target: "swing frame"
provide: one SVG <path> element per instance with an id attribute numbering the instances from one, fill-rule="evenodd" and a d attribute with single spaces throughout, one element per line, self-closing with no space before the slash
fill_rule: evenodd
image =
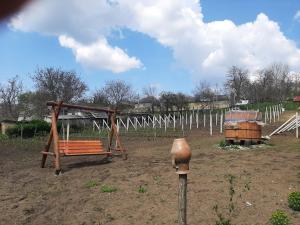
<path id="1" fill-rule="evenodd" d="M 121 152 L 123 159 L 126 160 L 127 158 L 127 154 L 121 143 L 118 130 L 115 122 L 118 111 L 109 109 L 95 107 L 76 105 L 63 103 L 63 101 L 56 102 L 52 101 L 48 101 L 46 105 L 51 107 L 51 128 L 49 137 L 46 146 L 42 152 L 41 168 L 45 167 L 46 160 L 48 155 L 50 155 L 54 157 L 55 174 L 59 174 L 61 171 L 61 162 L 60 157 L 69 156 L 60 151 L 59 145 L 60 143 L 57 127 L 57 123 L 60 112 L 62 108 L 75 109 L 83 110 L 88 111 L 103 112 L 107 113 L 108 117 L 111 122 L 111 129 L 109 134 L 108 147 L 107 151 L 101 151 L 99 148 L 99 153 L 93 154 L 94 155 L 105 155 L 108 157 L 114 155 L 120 155 L 116 152 Z M 113 138 L 115 138 L 116 143 L 115 147 L 112 146 Z M 82 153 L 77 156 L 92 155 L 87 153 L 87 154 Z M 50 152 L 51 144 L 53 144 L 53 152 Z M 91 142 L 95 142 L 95 140 L 91 140 Z M 71 156 L 75 156 L 76 154 L 74 154 Z M 82 151 L 84 152 L 84 148 Z"/>

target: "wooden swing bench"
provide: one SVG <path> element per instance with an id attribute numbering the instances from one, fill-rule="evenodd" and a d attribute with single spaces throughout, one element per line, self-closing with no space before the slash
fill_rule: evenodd
<path id="1" fill-rule="evenodd" d="M 71 156 L 92 155 L 103 155 L 112 156 L 112 152 L 108 151 L 105 151 L 105 150 L 101 141 L 99 140 L 59 140 L 58 146 L 59 152 L 62 156 Z"/>
<path id="2" fill-rule="evenodd" d="M 41 152 L 43 154 L 41 163 L 41 167 L 44 167 L 48 155 L 54 156 L 55 172 L 57 174 L 59 174 L 61 170 L 60 163 L 60 157 L 71 156 L 101 155 L 105 155 L 109 157 L 113 156 L 113 152 L 121 152 L 125 161 L 127 159 L 127 155 L 121 144 L 120 139 L 118 135 L 118 131 L 115 122 L 116 116 L 116 112 L 108 109 L 104 109 L 84 106 L 65 104 L 61 101 L 59 103 L 53 102 L 47 102 L 47 106 L 52 106 L 52 110 L 51 129 L 50 134 L 45 150 Z M 111 131 L 109 137 L 109 143 L 108 150 L 105 150 L 101 141 L 99 140 L 60 140 L 58 136 L 57 125 L 58 116 L 60 111 L 61 107 L 69 108 L 85 110 L 90 111 L 95 111 L 106 112 L 111 122 Z M 116 141 L 116 146 L 112 147 L 113 136 Z M 53 143 L 53 152 L 48 151 L 50 150 L 51 143 Z"/>

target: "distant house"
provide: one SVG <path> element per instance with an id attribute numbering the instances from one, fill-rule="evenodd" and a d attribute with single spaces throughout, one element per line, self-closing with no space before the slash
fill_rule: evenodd
<path id="1" fill-rule="evenodd" d="M 226 95 L 219 95 L 215 96 L 213 101 L 212 101 L 209 99 L 204 98 L 200 99 L 198 99 L 198 102 L 196 102 L 192 100 L 189 104 L 189 109 L 217 109 L 228 108 L 230 105 L 228 98 Z"/>
<path id="2" fill-rule="evenodd" d="M 150 112 L 152 111 L 152 107 L 153 101 L 157 101 L 155 105 L 154 103 L 154 111 L 158 111 L 159 109 L 159 101 L 157 100 L 155 100 L 151 97 L 147 97 L 140 99 L 139 102 L 138 102 L 135 104 L 133 109 L 129 111 L 134 112 Z"/>
<path id="3" fill-rule="evenodd" d="M 2 120 L 0 123 L 1 130 L 1 134 L 5 135 L 8 128 L 15 126 L 17 121 L 11 120 L 9 120 L 5 119 L 7 120 Z"/>
<path id="4" fill-rule="evenodd" d="M 71 110 L 67 111 L 69 112 L 60 113 L 60 114 L 58 118 L 59 121 L 63 121 L 80 120 L 101 120 L 109 118 L 105 112 L 97 112 L 85 111 Z M 45 116 L 44 121 L 51 123 L 51 115 Z"/>
<path id="5" fill-rule="evenodd" d="M 26 116 L 26 113 L 23 111 L 22 113 L 21 111 L 18 117 L 17 121 L 24 121 L 28 122 L 33 120 L 38 119 L 35 115 Z"/>
<path id="6" fill-rule="evenodd" d="M 294 102 L 300 102 L 300 96 L 295 96 L 293 99 Z"/>
<path id="7" fill-rule="evenodd" d="M 246 105 L 249 104 L 249 100 L 241 100 L 240 102 L 236 103 L 236 106 Z"/>

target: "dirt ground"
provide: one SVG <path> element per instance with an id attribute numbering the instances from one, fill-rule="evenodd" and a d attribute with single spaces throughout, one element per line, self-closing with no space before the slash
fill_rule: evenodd
<path id="1" fill-rule="evenodd" d="M 56 225 L 65 224 L 85 225 L 96 224 L 120 225 L 165 224 L 170 225 L 177 224 L 177 199 L 178 177 L 171 165 L 170 150 L 174 138 L 158 138 L 154 140 L 149 140 L 145 138 L 123 138 L 124 144 L 128 150 L 129 155 L 128 160 L 124 161 L 120 158 L 114 158 L 112 163 L 104 163 L 101 157 L 71 157 L 62 159 L 63 174 L 59 176 L 54 176 L 54 170 L 49 157 L 46 168 L 41 169 L 40 164 L 42 144 L 32 145 L 9 143 L 0 145 L 0 225 L 43 224 Z M 228 216 L 229 188 L 228 175 L 234 176 L 234 203 L 235 207 L 232 217 L 233 224 L 266 224 L 272 212 L 279 208 L 286 211 L 294 225 L 300 225 L 300 213 L 293 212 L 287 205 L 287 197 L 290 192 L 300 190 L 300 154 L 299 141 L 291 134 L 272 137 L 270 144 L 253 150 L 229 151 L 220 150 L 216 146 L 224 137 L 219 134 L 210 137 L 207 131 L 194 130 L 187 138 L 192 150 L 192 157 L 188 179 L 188 225 L 212 225 L 216 223 L 217 217 L 212 207 L 218 205 L 219 210 L 224 216 Z M 111 193 L 101 192 L 102 184 L 115 187 L 116 191 Z M 271 131 L 275 126 L 264 128 L 265 133 Z M 144 193 L 140 193 L 141 188 Z"/>

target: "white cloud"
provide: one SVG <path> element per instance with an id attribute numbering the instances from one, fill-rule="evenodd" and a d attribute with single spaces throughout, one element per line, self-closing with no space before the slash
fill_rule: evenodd
<path id="1" fill-rule="evenodd" d="M 140 61 L 134 57 L 130 57 L 121 49 L 117 47 L 112 48 L 112 47 L 108 45 L 106 39 L 100 39 L 93 43 L 89 45 L 84 45 L 78 42 L 72 38 L 64 35 L 60 35 L 59 38 L 60 45 L 64 47 L 71 48 L 76 58 L 76 61 L 82 64 L 91 68 L 111 70 L 112 72 L 117 73 L 123 72 L 133 68 L 140 68 L 142 65 Z"/>
<path id="2" fill-rule="evenodd" d="M 299 21 L 300 21 L 300 10 L 298 10 L 294 16 L 294 20 Z"/>
<path id="3" fill-rule="evenodd" d="M 13 28 L 25 31 L 34 31 L 59 36 L 61 45 L 72 49 L 78 62 L 86 66 L 106 69 L 116 72 L 120 72 L 141 67 L 141 62 L 134 57 L 128 56 L 126 52 L 117 47 L 111 47 L 106 40 L 112 31 L 124 28 L 143 33 L 153 38 L 163 45 L 169 47 L 178 63 L 189 70 L 194 76 L 223 78 L 227 68 L 234 64 L 254 70 L 267 66 L 274 61 L 286 62 L 294 70 L 300 70 L 300 51 L 292 40 L 287 39 L 281 31 L 279 26 L 276 22 L 272 21 L 264 14 L 259 14 L 254 21 L 240 25 L 236 25 L 232 21 L 228 20 L 205 23 L 199 2 L 195 0 L 143 0 L 139 1 L 123 0 L 116 1 L 92 0 L 85 1 L 77 0 L 62 1 L 56 0 L 41 0 L 29 7 L 14 18 L 11 23 Z"/>

